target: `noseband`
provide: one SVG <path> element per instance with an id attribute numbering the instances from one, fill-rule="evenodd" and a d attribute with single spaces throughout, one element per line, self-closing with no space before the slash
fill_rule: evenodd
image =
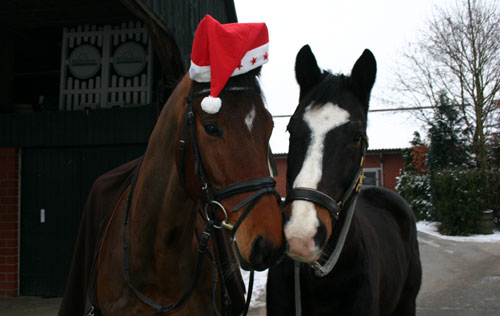
<path id="1" fill-rule="evenodd" d="M 326 275 L 332 270 L 340 256 L 351 221 L 358 194 L 361 188 L 364 177 L 363 167 L 364 159 L 368 145 L 368 138 L 364 134 L 361 141 L 361 157 L 360 166 L 350 185 L 346 189 L 342 198 L 338 202 L 330 196 L 316 189 L 304 187 L 299 187 L 291 189 L 287 194 L 285 205 L 289 204 L 296 200 L 302 200 L 312 202 L 321 206 L 329 211 L 332 217 L 332 229 L 338 221 L 341 213 L 346 209 L 346 219 L 343 224 L 339 238 L 334 250 L 323 266 L 317 260 L 309 265 L 314 269 L 317 276 L 322 277 Z"/>

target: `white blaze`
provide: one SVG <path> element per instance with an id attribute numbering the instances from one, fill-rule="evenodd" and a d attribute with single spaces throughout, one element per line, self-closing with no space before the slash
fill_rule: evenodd
<path id="1" fill-rule="evenodd" d="M 322 106 L 314 106 L 310 105 L 306 107 L 303 119 L 308 126 L 311 132 L 311 138 L 302 167 L 293 184 L 293 188 L 300 187 L 304 187 L 317 189 L 319 181 L 321 180 L 323 167 L 324 143 L 327 133 L 335 128 L 348 122 L 349 114 L 347 111 L 332 103 L 327 103 Z M 292 208 L 291 217 L 285 228 L 285 234 L 287 238 L 299 238 L 305 241 L 314 237 L 319 223 L 314 205 L 312 202 L 297 200 L 292 203 Z"/>
<path id="2" fill-rule="evenodd" d="M 256 114 L 255 106 L 253 105 L 251 110 L 247 115 L 245 118 L 245 123 L 251 133 L 253 125 L 253 124 Z"/>

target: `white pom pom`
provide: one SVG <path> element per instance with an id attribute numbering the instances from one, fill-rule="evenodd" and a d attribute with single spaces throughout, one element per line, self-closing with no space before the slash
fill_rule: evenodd
<path id="1" fill-rule="evenodd" d="M 217 97 L 207 96 L 201 102 L 201 107 L 203 111 L 209 114 L 213 114 L 218 113 L 221 107 L 221 99 Z"/>

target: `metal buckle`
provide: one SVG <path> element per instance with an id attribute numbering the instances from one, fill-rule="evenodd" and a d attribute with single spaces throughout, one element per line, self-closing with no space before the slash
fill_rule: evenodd
<path id="1" fill-rule="evenodd" d="M 189 111 L 187 114 L 187 120 L 189 124 L 192 124 L 194 120 L 194 115 L 193 111 Z"/>
<path id="2" fill-rule="evenodd" d="M 363 182 L 364 178 L 365 178 L 363 169 L 362 169 L 358 178 L 357 185 L 356 183 L 355 190 L 358 194 L 361 189 Z"/>
<path id="3" fill-rule="evenodd" d="M 216 225 L 213 226 L 218 229 L 224 228 L 230 230 L 232 230 L 234 225 L 233 224 L 229 222 L 227 212 L 223 205 L 217 201 L 213 200 L 211 201 L 205 205 L 205 214 L 206 218 L 210 221 L 211 220 L 208 214 L 208 207 L 213 204 L 214 205 L 221 209 L 224 215 L 224 220 L 222 221 L 220 226 Z"/>
<path id="4" fill-rule="evenodd" d="M 322 268 L 321 264 L 318 263 L 320 262 L 315 261 L 309 264 L 309 265 L 313 270 L 318 271 Z"/>

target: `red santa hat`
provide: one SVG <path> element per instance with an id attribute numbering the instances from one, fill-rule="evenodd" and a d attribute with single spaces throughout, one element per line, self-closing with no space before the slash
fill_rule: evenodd
<path id="1" fill-rule="evenodd" d="M 191 65 L 189 71 L 191 79 L 200 82 L 210 82 L 210 95 L 202 100 L 201 106 L 204 111 L 210 114 L 217 113 L 222 105 L 219 95 L 230 77 L 243 74 L 260 66 L 268 61 L 268 49 L 269 43 L 267 27 L 265 23 L 239 23 L 221 24 L 210 15 L 206 15 L 200 22 L 196 31 L 191 54 Z"/>

